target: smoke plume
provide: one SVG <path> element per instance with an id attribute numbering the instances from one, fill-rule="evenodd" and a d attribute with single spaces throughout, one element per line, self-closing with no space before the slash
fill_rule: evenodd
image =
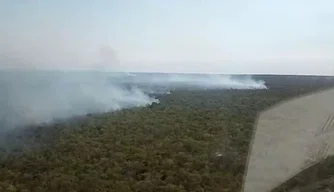
<path id="1" fill-rule="evenodd" d="M 148 93 L 166 92 L 176 88 L 212 89 L 223 88 L 248 89 L 261 89 L 266 88 L 263 82 L 256 82 L 250 78 L 246 78 L 241 80 L 231 78 L 230 76 L 208 75 L 157 74 L 148 74 L 136 73 L 132 74 L 126 73 L 96 72 L 76 72 L 46 71 L 9 71 L 0 73 L 0 86 L 1 90 L 0 103 L 0 109 L 1 124 L 3 128 L 11 128 L 24 125 L 37 123 L 50 122 L 55 119 L 63 118 L 90 113 L 96 113 L 103 112 L 136 106 L 144 106 L 153 102 L 158 102 L 158 100 L 148 95 Z"/>
<path id="2" fill-rule="evenodd" d="M 246 89 L 262 89 L 266 88 L 263 82 L 257 82 L 248 77 L 242 79 L 229 76 L 191 74 L 193 75 L 177 74 L 139 73 L 117 73 L 112 71 L 119 70 L 121 63 L 118 57 L 117 52 L 108 45 L 102 45 L 98 52 L 100 60 L 98 65 L 92 67 L 104 72 L 83 71 L 29 70 L 24 70 L 0 71 L 0 123 L 2 130 L 32 124 L 46 123 L 51 122 L 56 119 L 63 119 L 73 116 L 104 112 L 135 106 L 144 106 L 153 102 L 160 102 L 155 98 L 151 97 L 149 93 L 167 93 L 171 90 L 178 88 L 209 89 L 225 88 Z"/>

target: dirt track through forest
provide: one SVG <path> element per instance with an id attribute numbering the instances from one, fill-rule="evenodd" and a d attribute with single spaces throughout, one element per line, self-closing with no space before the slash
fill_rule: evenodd
<path id="1" fill-rule="evenodd" d="M 248 161 L 248 169 L 244 181 L 243 192 L 267 192 L 279 185 L 299 172 L 303 169 L 311 165 L 327 155 L 334 154 L 334 89 L 330 89 L 284 102 L 265 111 L 260 114 L 255 130 Z"/>

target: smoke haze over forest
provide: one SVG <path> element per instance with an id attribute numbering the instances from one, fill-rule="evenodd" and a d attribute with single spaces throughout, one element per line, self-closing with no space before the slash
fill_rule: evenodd
<path id="1" fill-rule="evenodd" d="M 210 89 L 223 89 L 227 88 L 242 89 L 266 89 L 264 82 L 252 80 L 250 77 L 232 77 L 227 75 L 173 74 L 143 73 L 119 73 L 97 72 L 81 72 L 41 71 L 11 71 L 11 72 L 0 72 L 0 87 L 2 91 L 0 102 L 0 108 L 1 124 L 6 128 L 10 128 L 35 123 L 51 122 L 53 119 L 65 118 L 77 115 L 84 115 L 88 113 L 97 113 L 120 109 L 125 107 L 142 106 L 159 101 L 149 94 L 165 94 L 177 88 Z"/>

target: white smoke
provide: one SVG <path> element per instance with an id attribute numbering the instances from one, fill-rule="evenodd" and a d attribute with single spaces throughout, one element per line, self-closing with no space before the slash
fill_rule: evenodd
<path id="1" fill-rule="evenodd" d="M 190 87 L 198 89 L 211 89 L 224 88 L 247 89 L 262 89 L 266 88 L 264 82 L 260 82 L 255 81 L 249 77 L 240 78 L 234 78 L 230 76 L 210 75 L 196 75 L 168 74 L 148 73 L 144 74 L 123 72 L 109 72 L 119 70 L 121 64 L 116 51 L 106 44 L 99 48 L 98 57 L 102 59 L 94 68 L 104 72 L 82 71 L 43 71 L 33 70 L 27 71 L 23 70 L 7 71 L 0 72 L 0 123 L 3 128 L 8 128 L 38 123 L 50 122 L 56 119 L 60 119 L 90 113 L 97 113 L 137 106 L 144 106 L 153 102 L 160 102 L 156 99 L 149 96 L 149 93 L 162 93 L 167 94 L 172 90 L 176 88 L 186 88 Z"/>
<path id="2" fill-rule="evenodd" d="M 193 86 L 199 88 L 211 88 L 219 89 L 223 88 L 242 89 L 266 89 L 265 82 L 263 81 L 255 81 L 249 76 L 235 78 L 229 75 L 195 74 L 152 74 L 147 76 L 142 76 L 139 78 L 135 78 L 123 79 L 126 81 L 137 84 L 145 84 L 161 86 L 161 85 L 178 86 Z M 132 73 L 131 76 L 135 76 Z"/>
<path id="3" fill-rule="evenodd" d="M 57 118 L 65 118 L 78 115 L 84 115 L 88 113 L 96 113 L 103 112 L 136 106 L 144 106 L 153 102 L 159 102 L 158 100 L 148 95 L 148 93 L 166 93 L 175 88 L 182 88 L 193 87 L 197 89 L 211 89 L 224 88 L 247 89 L 261 89 L 266 88 L 263 82 L 256 82 L 250 78 L 238 79 L 234 79 L 229 76 L 207 75 L 158 74 L 138 74 L 95 72 L 74 72 L 46 71 L 19 71 L 14 72 L 6 72 L 0 73 L 1 90 L 0 103 L 0 121 L 4 127 L 12 127 L 35 123 L 49 122 Z"/>

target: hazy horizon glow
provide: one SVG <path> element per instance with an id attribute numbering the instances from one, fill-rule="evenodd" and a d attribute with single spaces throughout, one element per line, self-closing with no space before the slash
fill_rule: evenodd
<path id="1" fill-rule="evenodd" d="M 313 74 L 334 75 L 334 26 L 332 22 L 334 18 L 333 2 L 329 0 L 303 0 L 270 2 L 265 0 L 243 1 L 210 0 L 206 1 L 198 0 L 167 1 L 145 0 L 126 0 L 66 1 L 62 0 L 54 1 L 39 1 L 0 1 L 0 69 L 12 68 L 27 69 L 91 69 L 121 71 L 188 72 L 217 73 L 267 73 L 290 74 Z"/>

